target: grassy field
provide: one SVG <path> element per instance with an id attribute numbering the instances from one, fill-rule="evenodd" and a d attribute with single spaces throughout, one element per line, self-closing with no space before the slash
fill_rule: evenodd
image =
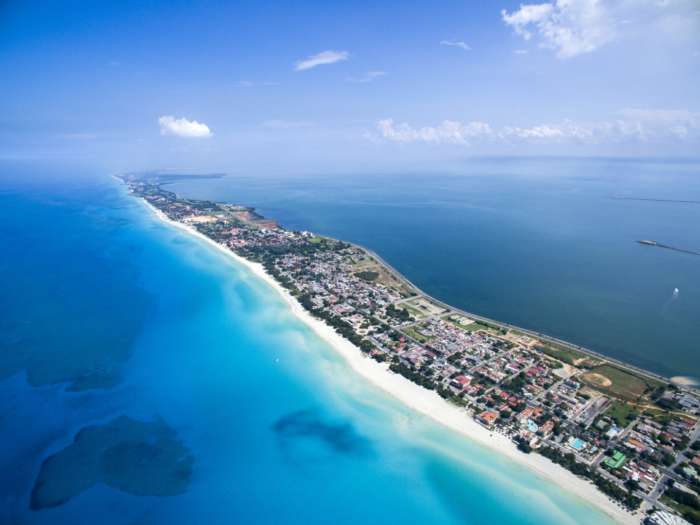
<path id="1" fill-rule="evenodd" d="M 366 281 L 370 282 L 374 281 L 379 277 L 379 273 L 374 271 L 363 270 L 365 271 L 360 271 L 355 273 L 356 276 Z"/>
<path id="2" fill-rule="evenodd" d="M 663 384 L 661 382 L 643 377 L 627 371 L 610 364 L 603 364 L 592 369 L 581 376 L 582 380 L 598 390 L 623 400 L 636 400 L 642 397 L 645 393 Z M 601 378 L 608 380 L 601 382 Z"/>
<path id="3" fill-rule="evenodd" d="M 618 401 L 615 401 L 605 413 L 614 420 L 618 427 L 625 427 L 637 417 L 638 413 L 634 407 L 630 404 Z"/>
<path id="4" fill-rule="evenodd" d="M 455 322 L 448 320 L 451 324 L 467 332 L 472 332 L 478 330 L 485 330 L 493 332 L 495 331 L 491 328 L 478 322 L 474 322 L 470 324 L 466 325 L 461 324 L 457 322 Z"/>
<path id="5" fill-rule="evenodd" d="M 409 297 L 414 294 L 411 289 L 398 279 L 382 265 L 372 258 L 364 255 L 354 266 L 354 273 L 365 275 L 377 275 L 371 281 L 380 283 L 398 292 L 403 297 Z"/>
<path id="6" fill-rule="evenodd" d="M 571 365 L 575 365 L 581 361 L 589 358 L 586 354 L 561 346 L 550 344 L 543 344 L 543 345 L 536 347 L 545 354 Z"/>
<path id="7" fill-rule="evenodd" d="M 400 305 L 404 308 L 413 316 L 418 319 L 423 319 L 428 316 L 427 315 L 426 313 L 414 307 L 409 304 L 404 302 Z"/>
<path id="8" fill-rule="evenodd" d="M 413 327 L 409 327 L 409 328 L 402 329 L 405 334 L 422 343 L 424 343 L 432 339 L 431 337 L 428 337 L 421 334 L 416 331 Z"/>
<path id="9" fill-rule="evenodd" d="M 430 316 L 443 315 L 446 311 L 444 308 L 428 300 L 421 296 L 415 298 L 408 301 L 403 305 L 410 306 L 421 312 L 426 317 Z"/>

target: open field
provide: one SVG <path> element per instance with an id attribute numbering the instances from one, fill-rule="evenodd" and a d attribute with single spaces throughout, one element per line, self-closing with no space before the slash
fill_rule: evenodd
<path id="1" fill-rule="evenodd" d="M 657 422 L 663 425 L 667 424 L 674 419 L 674 415 L 665 410 L 659 408 L 645 407 L 643 411 L 644 414 L 649 416 Z"/>
<path id="2" fill-rule="evenodd" d="M 571 365 L 579 366 L 587 360 L 592 359 L 588 355 L 569 348 L 551 343 L 544 343 L 536 347 L 545 354 Z"/>
<path id="3" fill-rule="evenodd" d="M 368 282 L 372 282 L 376 280 L 379 276 L 379 273 L 377 272 L 372 271 L 368 270 L 364 270 L 355 273 L 356 276 Z"/>
<path id="4" fill-rule="evenodd" d="M 645 394 L 662 384 L 658 381 L 640 376 L 610 364 L 603 364 L 592 369 L 592 370 L 581 375 L 581 379 L 586 383 L 595 388 L 614 397 L 624 400 L 636 400 L 640 398 Z"/>
<path id="5" fill-rule="evenodd" d="M 365 280 L 380 283 L 396 291 L 405 298 L 416 294 L 399 279 L 376 260 L 368 255 L 364 255 L 361 259 L 356 262 L 354 266 L 354 273 Z M 373 277 L 370 279 L 365 279 L 370 276 Z"/>
<path id="6" fill-rule="evenodd" d="M 637 414 L 637 410 L 630 404 L 618 401 L 615 401 L 605 413 L 615 421 L 617 426 L 623 428 L 636 418 Z"/>
<path id="7" fill-rule="evenodd" d="M 448 317 L 452 316 L 449 316 L 444 319 L 453 325 L 467 332 L 471 332 L 479 330 L 483 330 L 493 332 L 496 330 L 488 326 L 477 321 L 473 321 L 468 324 L 464 324 L 453 320 Z"/>
<path id="8" fill-rule="evenodd" d="M 413 327 L 409 327 L 402 330 L 405 334 L 414 339 L 422 343 L 425 343 L 433 338 L 424 335 L 420 333 Z"/>
<path id="9" fill-rule="evenodd" d="M 414 310 L 420 313 L 422 317 L 427 317 L 439 315 L 446 313 L 445 309 L 437 305 L 422 297 L 417 297 L 403 304 L 405 305 L 403 306 L 410 307 L 410 310 Z"/>
<path id="10" fill-rule="evenodd" d="M 465 327 L 475 322 L 474 320 L 465 316 L 460 315 L 456 314 L 452 314 L 444 317 L 443 319 L 457 325 L 461 327 Z"/>

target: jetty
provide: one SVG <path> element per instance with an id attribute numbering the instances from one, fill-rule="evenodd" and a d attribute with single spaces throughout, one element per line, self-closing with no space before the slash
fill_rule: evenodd
<path id="1" fill-rule="evenodd" d="M 637 240 L 636 242 L 643 245 L 649 246 L 653 246 L 670 250 L 688 254 L 693 255 L 700 256 L 700 251 L 698 251 L 667 245 L 659 242 L 655 240 Z"/>

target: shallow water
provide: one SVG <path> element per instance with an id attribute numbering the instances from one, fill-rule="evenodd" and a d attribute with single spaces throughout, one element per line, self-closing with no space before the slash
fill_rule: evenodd
<path id="1" fill-rule="evenodd" d="M 12 355 L 12 370 L 0 382 L 0 522 L 30 524 L 133 523 L 410 523 L 607 523 L 603 514 L 534 474 L 412 412 L 357 376 L 333 351 L 294 316 L 270 288 L 220 252 L 159 221 L 112 179 L 89 174 L 32 172 L 32 178 L 4 170 L 0 195 L 1 235 L 9 257 L 3 257 L 3 371 Z M 66 449 L 84 427 L 108 425 L 121 415 L 143 422 L 162 421 L 192 457 L 192 474 L 174 496 L 147 496 L 128 477 L 144 475 L 135 465 L 145 457 L 141 452 L 121 454 L 124 470 L 91 484 L 56 507 L 30 511 L 30 496 L 45 459 Z M 172 462 L 149 461 L 146 466 L 172 473 Z M 41 326 L 27 351 L 23 342 L 32 332 L 25 325 Z M 84 380 L 93 368 L 111 382 Z M 84 461 L 94 461 L 99 444 L 88 448 Z M 52 479 L 60 479 L 60 469 L 51 472 Z M 147 432 L 138 439 L 152 444 Z"/>

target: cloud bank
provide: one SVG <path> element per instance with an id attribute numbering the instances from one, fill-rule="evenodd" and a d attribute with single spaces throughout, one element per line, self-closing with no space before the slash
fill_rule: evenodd
<path id="1" fill-rule="evenodd" d="M 614 119 L 595 122 L 578 122 L 567 119 L 559 122 L 538 124 L 527 126 L 503 126 L 497 129 L 488 123 L 480 121 L 463 122 L 452 120 L 445 120 L 434 126 L 415 127 L 407 123 L 396 123 L 392 118 L 380 120 L 375 124 L 375 132 L 367 136 L 375 140 L 380 139 L 397 143 L 422 143 L 468 145 L 478 142 L 510 143 L 515 142 L 538 143 L 564 143 L 568 142 L 596 144 L 630 141 L 647 142 L 670 141 L 700 141 L 700 112 L 692 112 L 685 110 L 642 109 L 626 109 L 619 112 Z"/>
<path id="2" fill-rule="evenodd" d="M 327 65 L 336 63 L 342 61 L 348 60 L 350 54 L 346 51 L 341 51 L 327 50 L 311 56 L 303 60 L 297 61 L 294 67 L 295 71 L 303 71 L 311 69 L 321 65 Z"/>
<path id="3" fill-rule="evenodd" d="M 173 116 L 161 116 L 158 120 L 161 135 L 168 135 L 189 138 L 198 138 L 211 137 L 212 133 L 206 124 L 184 118 L 177 118 Z"/>
<path id="4" fill-rule="evenodd" d="M 493 131 L 487 123 L 476 121 L 465 123 L 457 121 L 446 120 L 437 126 L 429 126 L 416 128 L 406 123 L 395 123 L 393 119 L 384 119 L 376 122 L 376 128 L 381 138 L 398 143 L 420 142 L 462 144 L 467 144 L 472 139 L 493 135 Z"/>

